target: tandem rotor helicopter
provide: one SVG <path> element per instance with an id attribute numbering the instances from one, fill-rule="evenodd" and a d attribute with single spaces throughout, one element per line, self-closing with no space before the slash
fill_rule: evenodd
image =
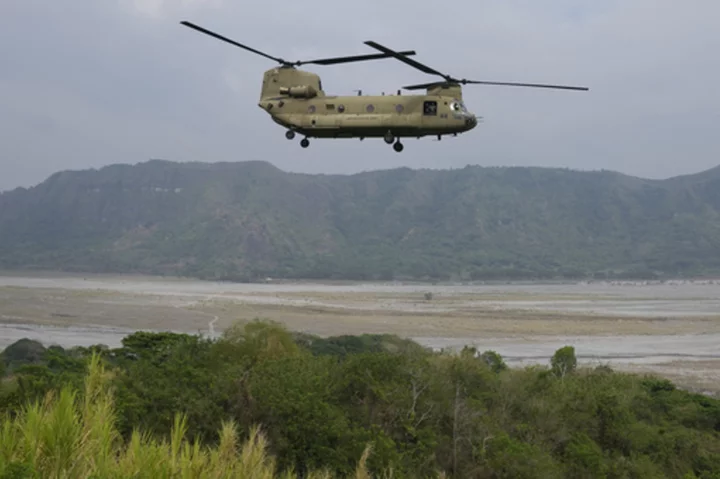
<path id="1" fill-rule="evenodd" d="M 478 118 L 467 109 L 463 101 L 461 85 L 472 84 L 515 86 L 588 91 L 587 87 L 541 84 L 483 81 L 458 79 L 440 72 L 410 58 L 416 51 L 396 51 L 372 41 L 363 42 L 382 53 L 291 62 L 265 53 L 220 35 L 190 22 L 182 20 L 181 24 L 218 39 L 275 61 L 281 65 L 265 72 L 258 106 L 267 112 L 273 121 L 287 129 L 285 136 L 290 141 L 298 134 L 304 136 L 299 145 L 304 148 L 309 147 L 309 138 L 382 138 L 398 152 L 404 150 L 400 138 L 419 138 L 436 135 L 439 141 L 445 134 L 455 136 L 473 129 L 478 125 Z M 306 64 L 327 65 L 380 59 L 394 58 L 428 74 L 441 76 L 443 80 L 401 87 L 406 90 L 426 90 L 425 94 L 401 95 L 401 89 L 394 95 L 363 95 L 360 90 L 357 95 L 343 96 L 326 94 L 322 87 L 321 78 L 317 74 L 296 68 Z"/>

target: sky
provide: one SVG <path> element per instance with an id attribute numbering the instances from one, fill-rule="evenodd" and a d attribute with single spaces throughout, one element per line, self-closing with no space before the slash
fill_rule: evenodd
<path id="1" fill-rule="evenodd" d="M 662 178 L 699 172 L 720 165 L 720 62 L 716 61 L 720 45 L 720 3 L 716 0 L 544 0 L 457 0 L 449 4 L 403 0 L 366 0 L 360 4 L 323 0 L 266 4 L 219 0 L 1 0 L 0 5 L 0 191 L 36 185 L 57 171 L 97 168 L 116 163 L 134 164 L 156 158 L 178 161 L 268 161 L 286 171 L 342 174 L 401 167 L 447 169 L 469 165 L 564 167 L 585 170 L 607 169 L 647 178 Z M 294 60 L 377 52 L 362 43 L 371 39 L 398 50 L 415 49 L 416 59 L 452 76 L 480 80 L 566 84 L 590 87 L 588 92 L 473 85 L 464 86 L 464 103 L 484 121 L 472 131 L 454 138 L 405 139 L 405 150 L 399 154 L 381 140 L 312 140 L 307 150 L 284 138 L 284 131 L 257 106 L 263 72 L 276 63 L 179 25 L 184 19 L 276 56 Z M 393 59 L 336 66 L 304 66 L 320 75 L 327 94 L 392 93 L 404 85 L 437 79 Z"/>

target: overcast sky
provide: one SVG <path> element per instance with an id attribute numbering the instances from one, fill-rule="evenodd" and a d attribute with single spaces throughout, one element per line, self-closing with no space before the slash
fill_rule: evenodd
<path id="1" fill-rule="evenodd" d="M 414 168 L 451 168 L 469 164 L 555 166 L 583 169 L 609 169 L 653 179 L 701 171 L 720 164 L 720 37 L 718 0 L 457 0 L 452 3 L 370 0 L 359 3 L 318 0 L 267 3 L 215 0 L 1 0 L 0 13 L 0 190 L 37 184 L 58 170 L 96 168 L 115 163 L 139 163 L 155 157 L 179 161 L 226 161 L 267 160 L 287 171 L 343 173 L 408 166 Z M 180 20 L 191 21 L 279 57 L 300 59 L 376 52 L 361 43 L 371 39 L 397 49 L 416 49 L 416 59 L 453 76 L 484 80 L 560 83 L 590 87 L 589 92 L 490 86 L 465 86 L 465 104 L 485 121 L 470 133 L 438 142 L 430 138 L 405 140 L 405 150 L 399 154 L 381 140 L 313 140 L 307 150 L 284 138 L 284 133 L 257 105 L 263 72 L 275 63 L 179 25 Z M 393 92 L 402 85 L 436 79 L 392 59 L 339 66 L 314 66 L 329 94 Z"/>

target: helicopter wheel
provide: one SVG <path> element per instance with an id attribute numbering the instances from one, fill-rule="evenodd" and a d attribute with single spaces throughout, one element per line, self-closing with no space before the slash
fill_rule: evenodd
<path id="1" fill-rule="evenodd" d="M 309 141 L 307 138 L 303 138 L 300 143 L 300 146 L 303 148 L 307 148 L 309 145 Z"/>
<path id="2" fill-rule="evenodd" d="M 384 137 L 384 141 L 388 144 L 392 144 L 395 139 L 391 132 L 389 130 Z"/>
<path id="3" fill-rule="evenodd" d="M 396 152 L 400 152 L 403 151 L 404 145 L 399 141 L 397 141 L 397 142 L 393 144 L 393 148 Z"/>
<path id="4" fill-rule="evenodd" d="M 291 130 L 287 130 L 289 131 L 286 131 L 285 135 L 288 140 L 290 140 L 294 139 L 295 135 L 295 132 Z"/>

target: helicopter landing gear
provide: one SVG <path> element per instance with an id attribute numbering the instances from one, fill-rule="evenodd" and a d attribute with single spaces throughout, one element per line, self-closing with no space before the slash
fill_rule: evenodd
<path id="1" fill-rule="evenodd" d="M 307 138 L 303 138 L 300 143 L 300 146 L 303 148 L 307 148 L 309 145 L 309 141 Z"/>
<path id="2" fill-rule="evenodd" d="M 285 135 L 288 140 L 290 140 L 294 139 L 295 135 L 295 132 L 291 130 L 287 130 L 289 131 L 286 131 Z"/>
<path id="3" fill-rule="evenodd" d="M 403 151 L 404 146 L 399 140 L 393 144 L 393 148 L 396 152 L 400 153 L 399 152 Z"/>
<path id="4" fill-rule="evenodd" d="M 388 144 L 392 144 L 395 139 L 394 135 L 389 131 L 388 131 L 384 137 L 384 141 Z"/>

